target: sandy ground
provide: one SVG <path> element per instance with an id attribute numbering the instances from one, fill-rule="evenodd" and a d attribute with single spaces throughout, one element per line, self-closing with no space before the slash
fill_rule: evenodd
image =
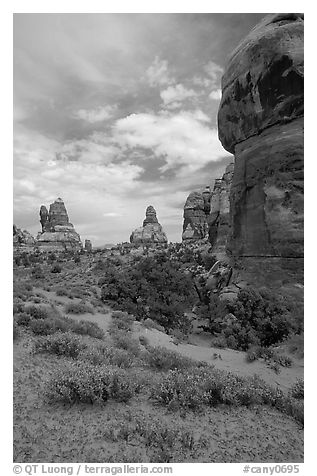
<path id="1" fill-rule="evenodd" d="M 187 412 L 184 416 L 177 412 L 168 413 L 164 408 L 151 405 L 145 396 L 136 398 L 127 404 L 108 401 L 105 405 L 65 405 L 61 404 L 49 405 L 42 398 L 46 378 L 66 360 L 53 356 L 32 355 L 27 342 L 22 340 L 14 345 L 14 461 L 19 463 L 62 462 L 157 462 L 161 461 L 180 462 L 278 462 L 303 462 L 303 431 L 295 420 L 265 406 L 251 408 L 220 406 L 208 408 L 202 413 Z M 112 428 L 115 434 L 120 426 L 127 426 L 138 420 L 145 421 L 154 428 L 159 427 L 170 430 L 181 427 L 183 436 L 190 431 L 194 437 L 192 449 L 185 449 L 172 441 L 164 444 L 163 448 L 146 444 L 142 438 L 131 431 L 127 438 L 107 437 L 107 431 Z M 200 444 L 201 437 L 206 444 Z"/>

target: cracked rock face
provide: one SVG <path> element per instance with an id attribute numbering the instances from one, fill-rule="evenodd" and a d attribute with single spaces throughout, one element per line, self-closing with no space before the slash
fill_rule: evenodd
<path id="1" fill-rule="evenodd" d="M 16 247 L 34 246 L 35 242 L 35 240 L 33 236 L 26 230 L 22 230 L 16 227 L 16 225 L 13 225 L 13 245 L 16 249 Z"/>
<path id="2" fill-rule="evenodd" d="M 153 206 L 148 206 L 146 210 L 146 217 L 143 222 L 143 226 L 133 231 L 130 237 L 130 242 L 134 244 L 139 245 L 164 244 L 168 242 L 167 237 L 162 227 L 158 221 L 157 217 L 156 212 Z"/>
<path id="3" fill-rule="evenodd" d="M 93 250 L 91 240 L 87 239 L 85 240 L 85 244 L 84 246 L 85 250 L 89 253 L 92 252 L 92 248 Z"/>
<path id="4" fill-rule="evenodd" d="M 182 240 L 187 241 L 189 240 L 194 241 L 203 239 L 208 236 L 208 228 L 207 217 L 209 213 L 210 209 L 210 192 L 209 188 L 202 193 L 194 191 L 190 193 L 186 201 L 184 208 L 184 216 Z"/>
<path id="5" fill-rule="evenodd" d="M 303 256 L 303 16 L 299 14 L 273 14 L 264 18 L 240 44 L 232 54 L 222 80 L 222 98 L 218 115 L 219 137 L 224 147 L 235 155 L 235 166 L 230 198 L 232 229 L 229 250 L 235 257 L 272 257 L 299 258 Z"/>
<path id="6" fill-rule="evenodd" d="M 69 222 L 67 211 L 64 203 L 62 199 L 58 198 L 55 202 L 51 204 L 48 212 L 46 207 L 43 204 L 40 209 L 40 222 L 42 226 L 42 232 L 38 235 L 36 243 L 39 247 L 44 249 L 47 251 L 80 250 L 82 249 L 82 245 L 79 234 L 75 230 L 73 224 Z"/>
<path id="7" fill-rule="evenodd" d="M 209 238 L 212 248 L 212 252 L 216 257 L 218 259 L 223 259 L 226 255 L 227 244 L 230 233 L 231 226 L 230 217 L 230 203 L 229 199 L 232 182 L 234 168 L 234 164 L 232 163 L 227 166 L 222 178 L 215 180 L 215 184 L 211 195 L 210 204 L 210 213 L 208 218 L 209 232 Z"/>

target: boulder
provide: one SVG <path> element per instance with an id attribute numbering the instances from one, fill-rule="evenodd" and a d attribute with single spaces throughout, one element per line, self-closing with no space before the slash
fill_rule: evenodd
<path id="1" fill-rule="evenodd" d="M 158 221 L 154 207 L 150 205 L 146 210 L 146 217 L 143 222 L 143 226 L 133 231 L 130 237 L 130 243 L 137 245 L 145 245 L 166 244 L 168 240 L 166 235 L 162 227 Z"/>

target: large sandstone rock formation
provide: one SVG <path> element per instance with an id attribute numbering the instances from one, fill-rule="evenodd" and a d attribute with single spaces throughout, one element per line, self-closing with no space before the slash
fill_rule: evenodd
<path id="1" fill-rule="evenodd" d="M 210 190 L 208 186 L 205 191 L 202 193 L 194 191 L 189 194 L 184 207 L 184 216 L 182 240 L 185 241 L 194 241 L 203 239 L 208 236 L 208 228 L 207 217 L 210 211 Z"/>
<path id="2" fill-rule="evenodd" d="M 249 281 L 256 279 L 264 284 L 272 284 L 279 281 L 300 283 L 302 279 L 303 237 L 303 33 L 303 14 L 273 14 L 265 17 L 240 44 L 231 55 L 222 80 L 222 98 L 218 115 L 219 137 L 225 149 L 234 154 L 235 164 L 230 197 L 231 233 L 228 248 L 233 257 L 235 266 L 240 268 Z"/>
<path id="3" fill-rule="evenodd" d="M 84 246 L 85 250 L 89 253 L 91 253 L 93 248 L 92 249 L 92 245 L 91 240 L 87 239 L 85 239 L 85 244 Z"/>
<path id="4" fill-rule="evenodd" d="M 55 202 L 51 204 L 48 212 L 46 207 L 43 204 L 40 209 L 40 220 L 42 227 L 42 231 L 37 238 L 36 245 L 46 251 L 55 251 L 72 250 L 77 251 L 82 249 L 82 245 L 79 234 L 75 230 L 73 224 L 69 222 L 69 220 L 65 205 L 62 199 L 58 198 Z"/>
<path id="5" fill-rule="evenodd" d="M 35 238 L 26 230 L 22 230 L 16 227 L 16 225 L 13 225 L 13 245 L 15 248 L 20 247 L 33 247 L 35 243 Z"/>
<path id="6" fill-rule="evenodd" d="M 146 217 L 143 222 L 143 226 L 133 231 L 130 237 L 130 242 L 137 245 L 141 245 L 145 244 L 147 245 L 156 244 L 163 244 L 167 243 L 167 237 L 158 221 L 155 210 L 153 206 L 148 206 L 146 210 Z"/>
<path id="7" fill-rule="evenodd" d="M 212 254 L 215 255 L 217 259 L 223 259 L 226 254 L 227 244 L 231 228 L 230 215 L 230 193 L 234 168 L 234 164 L 232 163 L 227 166 L 221 179 L 216 179 L 210 200 L 210 213 L 208 217 L 209 237 L 212 249 Z"/>

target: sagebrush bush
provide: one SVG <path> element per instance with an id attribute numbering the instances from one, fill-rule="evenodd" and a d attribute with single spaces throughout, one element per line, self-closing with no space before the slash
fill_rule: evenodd
<path id="1" fill-rule="evenodd" d="M 32 317 L 32 318 L 37 319 L 44 319 L 50 317 L 53 311 L 53 309 L 46 307 L 42 306 L 28 305 L 30 306 L 25 306 L 24 311 Z"/>
<path id="2" fill-rule="evenodd" d="M 167 349 L 162 347 L 151 347 L 147 346 L 147 351 L 144 355 L 144 359 L 147 365 L 151 368 L 156 370 L 165 371 L 173 369 L 187 369 L 194 366 L 197 366 L 197 363 L 189 358 L 183 356 L 176 352 Z"/>
<path id="3" fill-rule="evenodd" d="M 296 399 L 304 399 L 304 380 L 302 379 L 298 379 L 291 389 L 290 392 L 290 396 Z"/>
<path id="4" fill-rule="evenodd" d="M 130 331 L 132 330 L 133 326 L 134 318 L 126 312 L 119 311 L 116 311 L 112 312 L 112 321 L 109 329 L 110 333 L 117 330 Z"/>
<path id="5" fill-rule="evenodd" d="M 156 385 L 154 385 L 151 391 L 151 398 L 158 403 L 173 408 L 179 408 L 200 409 L 204 405 L 213 406 L 219 404 L 223 404 L 239 406 L 247 406 L 255 404 L 265 404 L 276 408 L 280 411 L 292 416 L 303 424 L 303 409 L 293 397 L 284 395 L 282 391 L 277 388 L 273 388 L 268 385 L 257 376 L 251 377 L 241 377 L 231 373 L 209 368 L 196 368 L 193 370 L 187 370 L 186 373 L 181 371 L 172 370 L 162 377 Z"/>
<path id="6" fill-rule="evenodd" d="M 47 353 L 68 357 L 77 358 L 81 351 L 88 346 L 77 336 L 71 332 L 57 332 L 51 335 L 38 337 L 34 344 L 34 353 Z"/>
<path id="7" fill-rule="evenodd" d="M 77 303 L 70 303 L 66 304 L 64 309 L 67 314 L 79 314 L 90 313 L 94 313 L 93 307 L 84 302 L 81 302 Z"/>
<path id="8" fill-rule="evenodd" d="M 30 320 L 31 320 L 31 316 L 27 313 L 25 312 L 22 312 L 15 314 L 15 322 L 20 326 L 25 326 L 25 327 L 29 326 Z"/>
<path id="9" fill-rule="evenodd" d="M 115 369 L 103 366 L 95 366 L 84 363 L 77 363 L 58 370 L 48 383 L 46 387 L 46 397 L 50 402 L 85 403 L 105 402 L 110 398 L 120 402 L 127 402 L 135 395 L 136 387 L 132 377 L 125 371 L 121 369 Z"/>
<path id="10" fill-rule="evenodd" d="M 61 273 L 62 271 L 62 267 L 58 264 L 54 264 L 56 265 L 53 265 L 51 269 L 51 273 Z"/>
<path id="11" fill-rule="evenodd" d="M 104 337 L 104 332 L 96 323 L 89 321 L 82 320 L 78 321 L 73 320 L 70 326 L 70 330 L 75 333 L 81 335 L 88 335 L 97 339 L 103 339 Z"/>
<path id="12" fill-rule="evenodd" d="M 92 365 L 109 365 L 116 366 L 122 368 L 128 368 L 132 366 L 134 361 L 133 355 L 126 351 L 127 350 L 119 349 L 114 347 L 110 347 L 104 344 L 105 345 L 96 345 L 90 346 L 79 353 L 78 359 L 88 362 Z"/>
<path id="13" fill-rule="evenodd" d="M 114 345 L 119 348 L 123 349 L 135 356 L 138 356 L 140 352 L 140 345 L 138 339 L 134 338 L 131 332 L 116 331 L 111 333 L 111 335 Z"/>

